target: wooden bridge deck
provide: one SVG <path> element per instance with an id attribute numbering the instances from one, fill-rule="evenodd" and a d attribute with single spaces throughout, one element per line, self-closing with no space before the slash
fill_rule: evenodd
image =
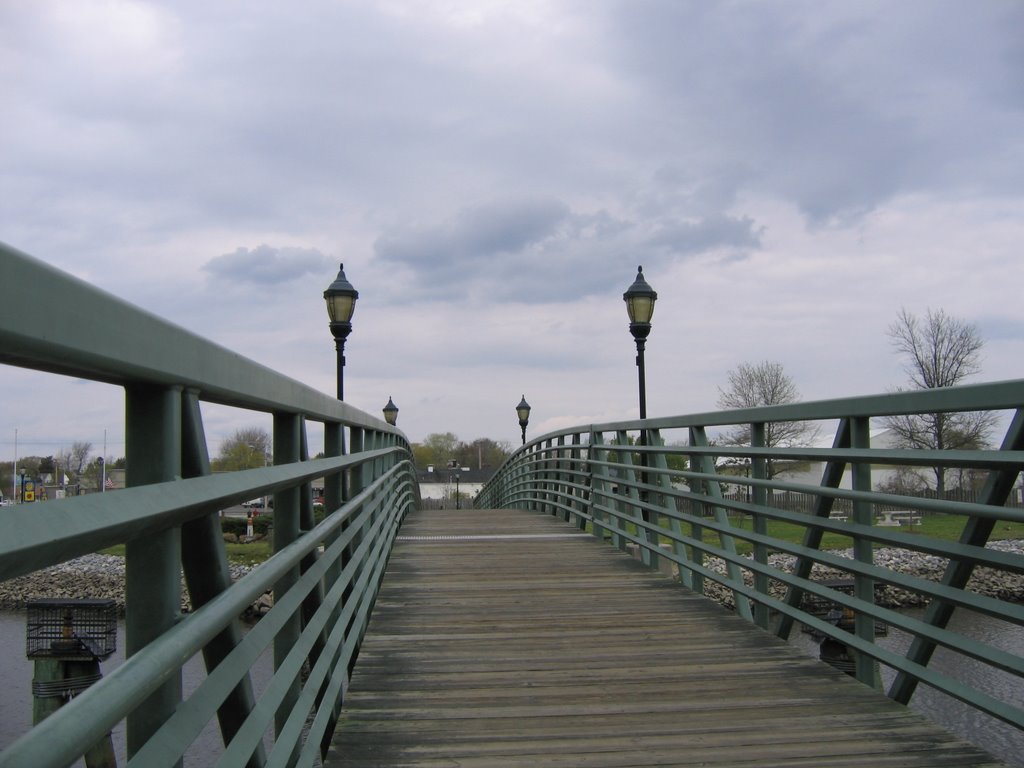
<path id="1" fill-rule="evenodd" d="M 325 766 L 459 766 L 469 768 L 532 766 L 608 767 L 613 766 L 957 766 L 996 766 L 1002 764 L 910 711 L 803 654 L 607 546 L 553 518 L 529 512 L 448 510 L 419 512 L 408 518 L 392 556 Z"/>

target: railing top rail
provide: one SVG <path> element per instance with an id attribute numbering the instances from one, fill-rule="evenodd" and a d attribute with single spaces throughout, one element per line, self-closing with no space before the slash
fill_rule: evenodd
<path id="1" fill-rule="evenodd" d="M 4 511 L 4 539 L 0 545 L 0 580 L 6 580 L 120 543 L 154 530 L 181 524 L 216 509 L 221 509 L 257 495 L 264 495 L 335 472 L 342 468 L 360 465 L 403 450 L 397 446 L 338 457 L 331 457 L 290 464 L 196 477 L 123 489 L 116 493 L 88 495 L 50 501 L 42 511 L 31 504 L 16 505 Z"/>
<path id="2" fill-rule="evenodd" d="M 195 388 L 202 400 L 265 412 L 291 410 L 314 420 L 343 423 L 401 435 L 401 431 L 383 421 L 144 310 L 0 242 L 0 259 L 5 277 L 0 282 L 0 363 L 35 369 L 119 385 L 146 384 Z"/>
<path id="3" fill-rule="evenodd" d="M 663 417 L 577 425 L 552 431 L 529 440 L 527 446 L 581 433 L 600 433 L 646 429 L 678 429 L 692 427 L 712 427 L 742 424 L 793 421 L 824 421 L 855 417 L 875 418 L 897 415 L 986 410 L 1006 410 L 1024 406 L 1024 379 L 943 388 L 879 394 L 866 396 L 809 401 L 780 405 L 676 415 Z"/>

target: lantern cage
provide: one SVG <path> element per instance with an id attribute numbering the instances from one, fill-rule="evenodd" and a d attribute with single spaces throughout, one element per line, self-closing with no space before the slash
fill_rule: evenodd
<path id="1" fill-rule="evenodd" d="M 113 599 L 36 599 L 27 602 L 27 633 L 26 654 L 29 659 L 54 658 L 69 660 L 104 660 L 116 651 L 117 621 L 117 605 Z"/>

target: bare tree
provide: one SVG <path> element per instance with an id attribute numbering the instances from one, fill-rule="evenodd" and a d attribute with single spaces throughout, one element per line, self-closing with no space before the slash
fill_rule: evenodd
<path id="1" fill-rule="evenodd" d="M 939 310 L 928 309 L 923 321 L 903 308 L 897 320 L 887 330 L 895 350 L 906 359 L 905 368 L 910 380 L 911 389 L 919 390 L 954 386 L 980 371 L 980 353 L 984 343 L 976 326 Z M 940 450 L 980 448 L 985 445 L 997 417 L 990 410 L 961 413 L 942 413 L 892 416 L 886 419 L 886 424 L 895 436 L 895 444 L 900 447 Z M 936 491 L 940 498 L 945 494 L 945 468 L 938 466 L 934 468 Z"/>
<path id="2" fill-rule="evenodd" d="M 785 372 L 781 363 L 766 360 L 755 364 L 745 362 L 727 373 L 728 385 L 726 389 L 719 388 L 718 406 L 725 409 L 737 409 L 786 404 L 799 401 L 801 396 L 794 382 Z M 807 421 L 766 422 L 766 447 L 782 447 L 806 444 L 816 437 L 818 429 Z M 735 445 L 751 445 L 751 424 L 744 424 L 736 427 L 726 437 L 726 442 Z M 773 460 L 767 460 L 767 471 L 769 479 L 787 470 Z"/>
<path id="3" fill-rule="evenodd" d="M 73 442 L 70 450 L 63 450 L 58 453 L 57 460 L 63 469 L 74 478 L 80 477 L 88 464 L 90 455 L 92 450 L 92 442 L 77 441 Z"/>

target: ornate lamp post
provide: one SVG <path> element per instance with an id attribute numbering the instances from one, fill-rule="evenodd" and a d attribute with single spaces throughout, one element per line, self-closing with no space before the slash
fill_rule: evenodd
<path id="1" fill-rule="evenodd" d="M 519 422 L 522 432 L 522 444 L 525 445 L 526 437 L 526 431 L 528 424 L 531 407 L 525 399 L 525 395 L 523 395 L 520 402 L 516 407 Z"/>
<path id="2" fill-rule="evenodd" d="M 351 320 L 359 293 L 344 276 L 343 264 L 340 264 L 337 277 L 324 292 L 324 296 L 330 321 L 330 329 L 335 340 L 337 353 L 337 400 L 344 400 L 344 391 L 343 380 L 345 360 L 344 353 L 345 342 L 352 329 Z"/>
<path id="3" fill-rule="evenodd" d="M 630 321 L 630 331 L 635 340 L 637 351 L 636 364 L 638 368 L 639 408 L 641 420 L 647 418 L 645 367 L 644 354 L 646 341 L 651 329 L 651 320 L 657 298 L 657 294 L 643 277 L 642 266 L 638 266 L 638 273 L 636 279 L 623 295 Z M 640 429 L 639 444 L 644 447 L 647 443 L 646 429 Z M 647 468 L 647 455 L 641 452 L 640 459 L 642 467 Z M 648 480 L 646 470 L 641 475 L 641 481 L 645 486 Z M 649 512 L 643 509 L 642 514 L 644 520 L 649 520 Z M 646 502 L 647 496 L 646 491 L 641 491 L 641 500 Z"/>
<path id="4" fill-rule="evenodd" d="M 392 398 L 389 396 L 388 404 L 383 408 L 383 412 L 386 422 L 390 425 L 396 425 L 399 409 L 393 402 Z"/>
<path id="5" fill-rule="evenodd" d="M 651 323 L 657 294 L 645 280 L 640 265 L 635 281 L 623 295 L 630 321 L 629 329 L 635 340 L 637 351 L 636 363 L 638 367 L 639 385 L 639 397 L 640 419 L 646 419 L 646 391 L 644 354 L 646 341 L 651 329 Z"/>

